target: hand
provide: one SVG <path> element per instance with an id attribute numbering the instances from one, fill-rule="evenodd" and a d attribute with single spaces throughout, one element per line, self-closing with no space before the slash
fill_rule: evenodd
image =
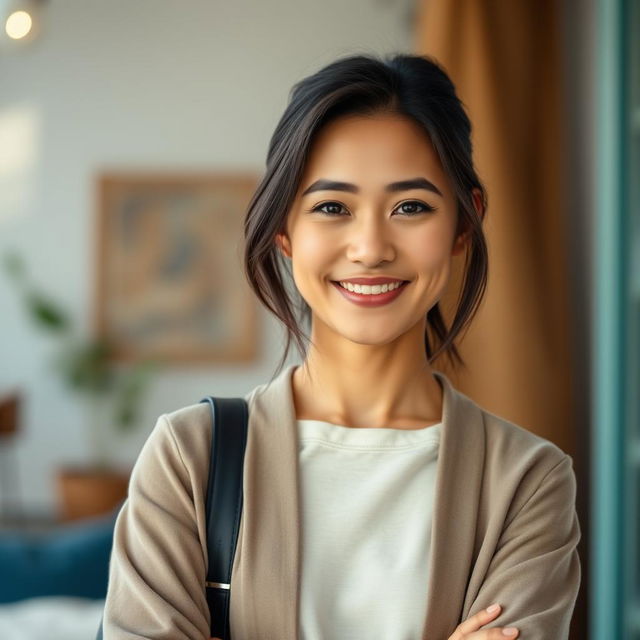
<path id="1" fill-rule="evenodd" d="M 501 610 L 500 605 L 494 612 L 490 613 L 484 610 L 472 616 L 458 626 L 448 640 L 505 640 L 505 638 L 517 638 L 520 632 L 516 628 L 516 633 L 509 635 L 503 633 L 503 629 L 513 629 L 513 627 L 504 628 L 500 627 L 485 629 L 475 633 L 482 625 L 486 624 L 497 616 Z M 221 640 L 218 638 L 210 638 L 210 640 Z"/>
<path id="2" fill-rule="evenodd" d="M 500 627 L 485 629 L 478 631 L 482 625 L 485 625 L 495 618 L 501 611 L 500 604 L 495 611 L 490 613 L 485 610 L 480 611 L 466 620 L 458 626 L 448 640 L 505 640 L 508 638 L 515 638 L 519 637 L 519 630 L 509 627 L 504 628 Z M 516 632 L 511 635 L 502 632 L 511 629 Z"/>

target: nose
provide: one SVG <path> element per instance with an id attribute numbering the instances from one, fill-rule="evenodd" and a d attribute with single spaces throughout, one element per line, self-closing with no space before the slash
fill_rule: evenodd
<path id="1" fill-rule="evenodd" d="M 359 262 L 367 266 L 374 266 L 384 261 L 392 261 L 395 257 L 396 252 L 391 230 L 386 227 L 384 222 L 373 215 L 352 225 L 345 231 L 347 244 L 347 257 L 350 261 Z"/>

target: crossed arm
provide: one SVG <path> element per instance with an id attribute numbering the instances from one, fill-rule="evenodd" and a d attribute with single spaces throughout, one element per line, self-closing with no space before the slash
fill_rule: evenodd
<path id="1" fill-rule="evenodd" d="M 204 591 L 205 559 L 200 541 L 203 531 L 197 520 L 193 482 L 183 462 L 168 419 L 161 416 L 140 455 L 133 473 L 128 498 L 118 518 L 110 567 L 110 583 L 105 610 L 105 639 L 166 638 L 185 640 L 201 640 L 209 637 L 208 608 Z M 500 615 L 491 622 L 491 627 L 516 626 L 525 640 L 567 640 L 570 622 L 580 583 L 581 571 L 577 547 L 581 534 L 575 507 L 576 483 L 571 456 L 565 455 L 544 477 L 537 488 L 505 525 L 484 578 L 477 592 L 463 608 L 462 620 L 466 620 L 497 601 L 503 606 Z"/>
<path id="2" fill-rule="evenodd" d="M 569 628 L 581 580 L 581 569 L 577 546 L 582 535 L 575 507 L 576 483 L 571 456 L 565 455 L 545 476 L 536 490 L 505 526 L 483 582 L 472 602 L 465 609 L 463 618 L 469 617 L 495 602 L 502 603 L 502 613 L 491 626 L 516 626 L 520 631 L 520 637 L 527 640 L 568 640 Z"/>

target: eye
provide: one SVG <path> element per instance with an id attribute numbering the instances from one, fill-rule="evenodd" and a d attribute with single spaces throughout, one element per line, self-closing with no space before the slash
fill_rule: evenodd
<path id="1" fill-rule="evenodd" d="M 399 212 L 407 216 L 412 216 L 427 212 L 432 212 L 437 209 L 419 201 L 407 201 L 400 204 L 396 209 L 396 211 L 405 207 L 410 207 L 414 209 L 408 211 L 405 209 Z M 339 202 L 325 202 L 311 209 L 311 212 L 319 212 L 329 216 L 337 216 L 341 215 L 340 208 L 344 208 Z M 329 207 L 334 210 L 324 210 L 325 207 Z M 416 205 L 419 209 L 416 210 Z"/>
<path id="2" fill-rule="evenodd" d="M 425 212 L 431 212 L 436 211 L 434 207 L 418 201 L 407 201 L 400 204 L 396 210 L 407 206 L 415 208 L 416 205 L 422 209 L 410 211 L 404 210 L 400 213 L 411 216 L 419 214 Z"/>
<path id="3" fill-rule="evenodd" d="M 317 211 L 326 215 L 333 216 L 340 215 L 339 211 L 326 211 L 322 209 L 325 207 L 331 207 L 335 209 L 339 209 L 343 206 L 339 203 L 335 202 L 326 202 L 315 207 L 310 211 L 315 212 Z"/>

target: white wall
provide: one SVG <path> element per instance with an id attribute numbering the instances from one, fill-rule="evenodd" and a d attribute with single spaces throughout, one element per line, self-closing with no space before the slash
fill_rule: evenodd
<path id="1" fill-rule="evenodd" d="M 216 2 L 212 0 L 57 0 L 48 2 L 40 39 L 28 47 L 0 49 L 0 255 L 8 247 L 19 249 L 27 260 L 33 280 L 72 310 L 78 323 L 88 332 L 94 292 L 94 176 L 99 170 L 120 168 L 221 170 L 234 169 L 262 172 L 269 139 L 294 82 L 343 54 L 409 52 L 413 46 L 409 23 L 410 2 L 394 0 L 325 0 L 311 3 L 288 0 Z M 86 461 L 88 449 L 86 418 L 83 410 L 52 373 L 47 358 L 55 344 L 33 327 L 4 274 L 0 274 L 0 393 L 16 386 L 25 393 L 23 432 L 15 447 L 22 498 L 28 510 L 51 512 L 55 509 L 54 471 L 63 464 Z M 205 394 L 238 395 L 269 379 L 283 349 L 281 328 L 263 311 L 263 357 L 252 366 L 171 369 L 155 379 L 144 406 L 142 428 L 120 443 L 119 458 L 133 461 L 159 414 L 193 403 Z"/>

